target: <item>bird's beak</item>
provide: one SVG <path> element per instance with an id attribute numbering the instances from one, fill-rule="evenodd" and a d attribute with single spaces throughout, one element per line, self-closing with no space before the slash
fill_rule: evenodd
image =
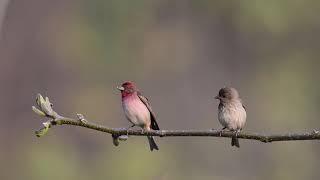
<path id="1" fill-rule="evenodd" d="M 220 99 L 219 95 L 218 95 L 213 98 L 217 99 Z"/>
<path id="2" fill-rule="evenodd" d="M 124 87 L 120 86 L 121 87 L 117 86 L 117 89 L 120 91 L 124 91 Z"/>

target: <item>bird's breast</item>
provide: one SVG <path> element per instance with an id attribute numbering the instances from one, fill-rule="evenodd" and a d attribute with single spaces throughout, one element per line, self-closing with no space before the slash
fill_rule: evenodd
<path id="1" fill-rule="evenodd" d="M 246 112 L 241 103 L 234 102 L 236 103 L 230 103 L 226 105 L 221 104 L 219 107 L 218 118 L 220 123 L 225 127 L 231 130 L 233 130 L 242 129 L 246 121 Z"/>
<path id="2" fill-rule="evenodd" d="M 133 97 L 128 97 L 125 99 L 124 99 L 122 103 L 125 114 L 128 120 L 134 124 L 138 126 L 143 126 L 149 122 L 150 122 L 150 113 L 148 109 L 140 99 L 138 96 L 131 96 Z"/>

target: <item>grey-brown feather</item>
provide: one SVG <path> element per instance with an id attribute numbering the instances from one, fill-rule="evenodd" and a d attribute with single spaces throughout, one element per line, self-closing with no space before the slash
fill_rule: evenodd
<path id="1" fill-rule="evenodd" d="M 246 121 L 246 109 L 242 102 L 236 89 L 228 87 L 227 87 L 220 89 L 219 93 L 218 98 L 220 101 L 218 108 L 218 117 L 219 121 L 223 127 L 228 129 L 229 130 L 234 131 L 238 133 L 243 127 Z M 231 145 L 233 146 L 240 147 L 238 139 L 237 139 L 235 135 L 232 139 Z"/>
<path id="2" fill-rule="evenodd" d="M 151 119 L 151 129 L 156 130 L 160 130 L 160 129 L 156 121 L 155 115 L 149 103 L 148 104 L 148 99 L 145 97 L 138 91 L 138 93 L 137 94 L 140 99 L 145 105 L 148 109 L 150 113 Z"/>

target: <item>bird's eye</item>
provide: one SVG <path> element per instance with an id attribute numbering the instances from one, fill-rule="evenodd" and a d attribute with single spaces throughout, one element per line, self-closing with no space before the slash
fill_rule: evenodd
<path id="1" fill-rule="evenodd" d="M 127 93 L 133 93 L 133 89 L 129 88 L 127 89 Z"/>

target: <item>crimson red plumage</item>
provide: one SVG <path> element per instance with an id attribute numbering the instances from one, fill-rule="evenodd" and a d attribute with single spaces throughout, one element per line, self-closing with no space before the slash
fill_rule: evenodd
<path id="1" fill-rule="evenodd" d="M 125 90 L 121 91 L 122 98 L 125 98 L 130 96 L 136 92 L 137 92 L 137 89 L 134 83 L 129 81 L 127 81 L 123 83 L 122 86 L 124 89 Z"/>

